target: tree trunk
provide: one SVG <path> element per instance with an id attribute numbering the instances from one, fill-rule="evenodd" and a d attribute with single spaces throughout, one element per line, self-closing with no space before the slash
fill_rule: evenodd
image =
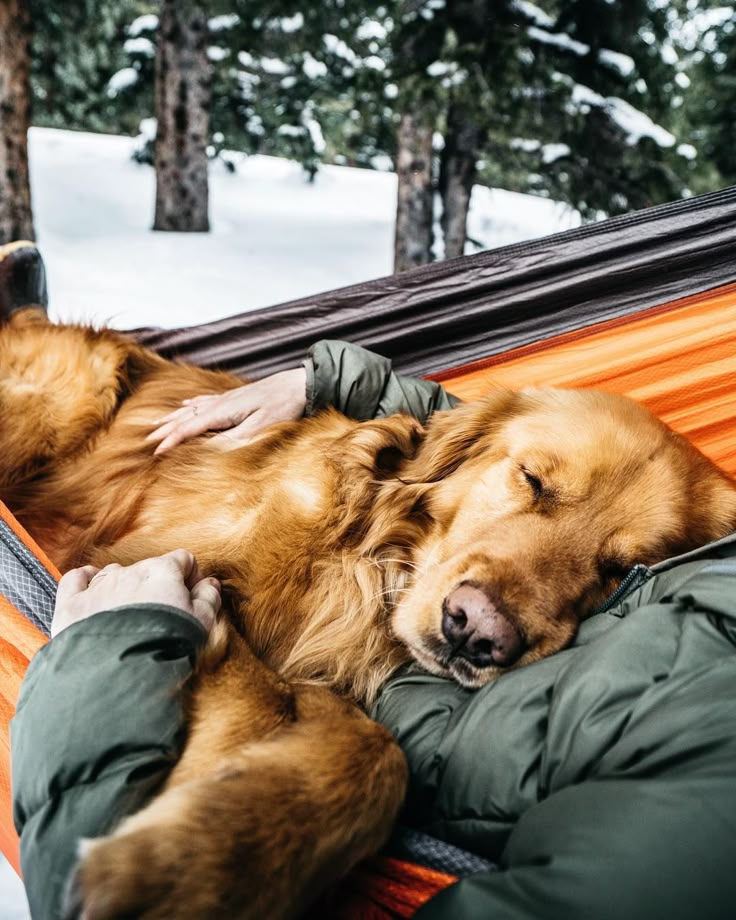
<path id="1" fill-rule="evenodd" d="M 21 239 L 34 239 L 29 177 L 27 140 L 30 114 L 30 17 L 27 0 L 0 0 L 0 243 Z"/>
<path id="2" fill-rule="evenodd" d="M 208 231 L 208 163 L 206 150 L 209 138 L 210 68 L 207 56 L 208 28 L 206 13 L 196 0 L 162 0 L 156 62 L 156 113 L 158 125 L 154 157 L 156 173 L 156 203 L 154 229 L 170 231 Z"/>
<path id="3" fill-rule="evenodd" d="M 405 112 L 401 118 L 398 133 L 397 169 L 398 179 L 398 194 L 394 254 L 394 271 L 399 272 L 430 262 L 433 224 L 432 143 L 433 128 L 431 124 L 425 123 L 417 112 Z"/>
<path id="4" fill-rule="evenodd" d="M 440 190 L 443 208 L 441 222 L 444 237 L 445 255 L 448 259 L 463 255 L 466 238 L 467 217 L 472 189 L 475 178 L 477 153 L 482 141 L 482 132 L 474 122 L 468 108 L 456 99 L 450 103 L 447 119 L 447 127 L 440 169 Z"/>

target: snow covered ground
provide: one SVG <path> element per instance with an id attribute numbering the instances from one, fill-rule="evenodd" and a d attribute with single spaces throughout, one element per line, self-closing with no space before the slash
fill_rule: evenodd
<path id="1" fill-rule="evenodd" d="M 8 863 L 0 855 L 0 919 L 5 920 L 31 920 L 22 883 Z"/>
<path id="2" fill-rule="evenodd" d="M 154 197 L 154 170 L 131 161 L 132 139 L 35 128 L 31 132 L 31 173 L 37 237 L 47 263 L 52 313 L 56 319 L 104 322 L 122 329 L 145 325 L 174 326 L 195 324 L 391 273 L 396 179 L 391 173 L 325 166 L 310 185 L 298 163 L 269 157 L 240 158 L 235 175 L 216 165 L 211 172 L 211 234 L 151 233 Z M 579 224 L 579 216 L 568 208 L 544 199 L 477 187 L 472 198 L 469 235 L 489 248 L 545 235 Z M 29 920 L 22 886 L 8 864 L 0 858 L 0 920 Z"/>
<path id="3" fill-rule="evenodd" d="M 56 318 L 104 321 L 121 328 L 155 324 L 173 326 L 194 324 L 391 273 L 396 177 L 389 173 L 331 166 L 322 168 L 311 185 L 298 163 L 266 156 L 242 157 L 234 175 L 217 163 L 211 171 L 211 234 L 151 233 L 154 198 L 154 170 L 131 161 L 132 139 L 36 128 L 31 131 L 31 170 L 37 235 L 47 262 L 53 311 Z M 547 234 L 579 224 L 579 214 L 562 205 L 543 199 L 483 188 L 474 189 L 468 234 L 489 248 Z"/>

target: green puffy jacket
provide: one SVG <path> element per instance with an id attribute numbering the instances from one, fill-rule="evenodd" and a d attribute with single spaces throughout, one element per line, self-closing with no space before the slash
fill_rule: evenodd
<path id="1" fill-rule="evenodd" d="M 373 713 L 394 731 L 409 759 L 412 777 L 404 821 L 499 864 L 499 869 L 467 877 L 434 898 L 416 915 L 424 920 L 488 918 L 563 918 L 567 920 L 727 920 L 736 912 L 736 535 L 676 560 L 633 572 L 628 589 L 611 609 L 584 622 L 572 647 L 550 658 L 507 675 L 476 693 L 411 669 L 388 683 Z M 140 806 L 161 781 L 182 747 L 183 723 L 175 690 L 186 678 L 205 631 L 191 618 L 174 608 L 152 607 L 105 612 L 67 629 L 36 656 L 27 676 L 12 729 L 15 814 L 21 840 L 23 869 L 34 918 L 56 918 L 79 838 L 105 832 L 120 816 Z M 361 418 L 408 408 L 420 417 L 453 404 L 437 385 L 395 376 L 388 362 L 342 343 L 319 343 L 307 368 L 312 408 L 331 402 Z"/>

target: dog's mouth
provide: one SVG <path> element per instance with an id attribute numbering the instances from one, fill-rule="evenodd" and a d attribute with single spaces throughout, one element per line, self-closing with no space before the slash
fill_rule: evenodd
<path id="1" fill-rule="evenodd" d="M 477 689 L 510 669 L 512 665 L 501 665 L 493 662 L 478 664 L 460 655 L 442 638 L 431 636 L 425 636 L 420 647 L 414 646 L 411 650 L 415 659 L 432 673 L 452 679 L 462 686 L 469 689 Z"/>

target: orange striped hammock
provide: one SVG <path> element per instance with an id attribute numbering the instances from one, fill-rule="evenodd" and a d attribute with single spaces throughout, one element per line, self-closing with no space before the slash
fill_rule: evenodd
<path id="1" fill-rule="evenodd" d="M 518 387 L 550 385 L 596 387 L 630 396 L 643 404 L 692 441 L 727 472 L 736 477 L 736 417 L 734 391 L 736 380 L 736 268 L 730 260 L 719 259 L 713 270 L 699 276 L 703 290 L 598 321 L 595 305 L 577 314 L 591 319 L 559 333 L 535 338 L 504 352 L 490 353 L 485 357 L 429 374 L 462 399 L 471 399 L 484 393 L 493 382 Z M 354 920 L 375 920 L 410 916 L 434 894 L 455 880 L 452 875 L 382 856 L 356 870 L 331 897 L 329 916 Z M 9 762 L 9 726 L 26 666 L 47 637 L 6 598 L 0 593 L 0 848 L 18 871 L 18 844 L 11 817 Z M 203 338 L 195 329 L 190 339 L 195 345 L 187 351 L 185 330 L 176 331 L 175 349 L 166 333 L 144 329 L 137 337 L 164 352 L 197 358 Z M 5 508 L 0 506 L 1 521 L 30 549 L 47 573 L 58 579 L 56 569 Z M 477 257 L 455 261 L 460 272 Z M 290 341 L 288 330 L 279 322 L 281 336 Z M 730 226 L 736 228 L 736 195 Z M 415 273 L 408 271 L 406 285 L 410 287 Z M 268 321 L 269 310 L 265 310 L 258 322 Z M 554 237 L 546 245 L 554 250 Z M 393 286 L 401 286 L 404 275 Z"/>

